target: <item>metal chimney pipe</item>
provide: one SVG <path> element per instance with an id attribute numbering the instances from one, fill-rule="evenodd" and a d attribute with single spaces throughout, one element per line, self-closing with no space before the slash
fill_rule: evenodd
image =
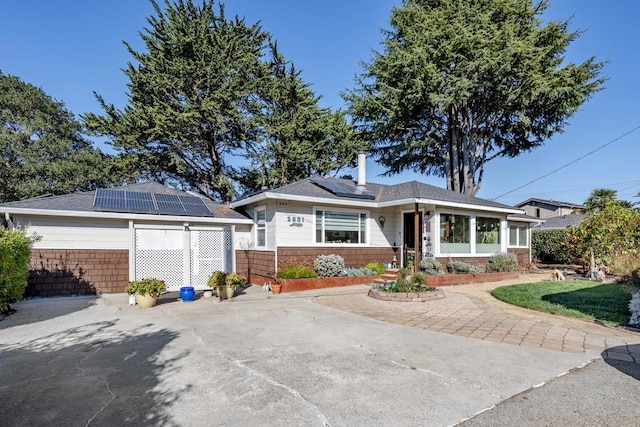
<path id="1" fill-rule="evenodd" d="M 366 190 L 366 154 L 365 150 L 359 150 L 358 155 L 358 170 L 357 189 L 361 191 Z"/>

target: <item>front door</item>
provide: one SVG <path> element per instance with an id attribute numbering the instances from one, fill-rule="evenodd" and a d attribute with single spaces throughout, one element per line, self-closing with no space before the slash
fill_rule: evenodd
<path id="1" fill-rule="evenodd" d="M 421 212 L 418 213 L 419 217 L 418 225 L 418 253 L 416 258 L 415 248 L 416 244 L 415 237 L 415 212 L 405 212 L 403 215 L 403 258 L 402 263 L 403 267 L 413 267 L 416 259 L 421 260 L 421 255 L 422 228 L 421 226 L 423 218 Z"/>

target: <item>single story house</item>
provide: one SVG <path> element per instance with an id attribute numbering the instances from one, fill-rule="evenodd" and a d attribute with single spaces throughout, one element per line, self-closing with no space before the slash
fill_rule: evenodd
<path id="1" fill-rule="evenodd" d="M 584 205 L 570 203 L 536 198 L 531 198 L 516 205 L 516 207 L 525 211 L 525 214 L 537 218 L 544 219 L 554 217 L 561 217 L 573 214 L 581 214 L 584 209 Z"/>
<path id="2" fill-rule="evenodd" d="M 543 222 L 542 220 L 539 225 L 534 226 L 534 229 L 540 229 L 544 230 L 549 229 L 564 229 L 570 226 L 579 226 L 583 219 L 583 214 L 567 214 L 569 215 L 558 216 L 546 218 Z"/>
<path id="3" fill-rule="evenodd" d="M 165 281 L 171 291 L 189 284 L 203 290 L 211 273 L 216 270 L 232 271 L 236 269 L 235 235 L 250 233 L 253 221 L 240 212 L 191 194 L 167 188 L 161 184 L 149 182 L 111 189 L 101 189 L 58 196 L 43 196 L 15 202 L 0 204 L 0 217 L 4 222 L 28 228 L 28 233 L 35 233 L 41 238 L 33 246 L 27 296 L 42 296 L 123 292 L 129 280 L 146 277 L 156 277 Z"/>
<path id="4" fill-rule="evenodd" d="M 360 152 L 358 164 L 358 179 L 356 183 L 343 179 L 320 177 L 307 178 L 276 189 L 266 190 L 231 203 L 231 208 L 245 211 L 253 219 L 254 225 L 250 235 L 238 235 L 238 244 L 244 251 L 242 265 L 256 284 L 266 281 L 280 269 L 288 265 L 302 262 L 308 264 L 319 254 L 337 254 L 343 257 L 347 266 L 360 267 L 372 261 L 390 264 L 395 260 L 399 266 L 410 266 L 424 257 L 434 257 L 442 262 L 452 259 L 483 266 L 487 258 L 496 253 L 513 253 L 524 266 L 530 262 L 530 230 L 539 220 L 526 215 L 521 209 L 447 190 L 415 181 L 392 185 L 366 183 L 365 156 Z"/>
<path id="5" fill-rule="evenodd" d="M 122 292 L 128 281 L 146 277 L 155 277 L 165 280 L 170 291 L 188 285 L 205 290 L 208 277 L 215 270 L 234 271 L 247 276 L 252 284 L 260 285 L 273 279 L 280 268 L 295 263 L 311 264 L 318 254 L 339 254 L 349 267 L 361 267 L 370 262 L 411 266 L 424 257 L 434 257 L 443 262 L 453 259 L 481 265 L 494 253 L 514 253 L 522 266 L 530 263 L 530 231 L 539 220 L 526 215 L 521 209 L 443 189 L 415 181 L 392 185 L 366 183 L 365 156 L 360 153 L 357 182 L 338 178 L 313 177 L 255 194 L 223 206 L 195 195 L 167 188 L 157 183 L 141 183 L 123 187 L 55 196 L 44 196 L 0 205 L 0 219 L 25 227 L 42 237 L 33 247 L 27 296 Z"/>

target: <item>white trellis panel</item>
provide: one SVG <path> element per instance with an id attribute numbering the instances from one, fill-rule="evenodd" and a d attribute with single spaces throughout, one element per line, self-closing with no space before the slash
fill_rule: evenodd
<path id="1" fill-rule="evenodd" d="M 165 281 L 168 290 L 177 290 L 184 285 L 183 281 L 184 263 L 184 235 L 182 230 L 136 229 L 135 232 L 135 278 L 139 279 L 147 277 L 154 277 Z"/>
<path id="2" fill-rule="evenodd" d="M 232 269 L 232 256 L 231 252 L 232 248 L 231 230 L 228 227 L 223 229 L 209 230 L 192 230 L 190 235 L 191 249 L 190 257 L 191 261 L 191 285 L 198 289 L 208 289 L 207 282 L 213 271 L 221 271 L 230 272 Z"/>

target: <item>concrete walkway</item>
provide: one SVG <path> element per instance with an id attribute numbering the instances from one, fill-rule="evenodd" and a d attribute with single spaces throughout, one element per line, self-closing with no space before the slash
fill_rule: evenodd
<path id="1" fill-rule="evenodd" d="M 633 346 L 640 343 L 640 333 L 633 332 L 588 321 L 547 314 L 506 304 L 492 297 L 490 293 L 495 287 L 519 283 L 528 283 L 546 280 L 546 276 L 536 275 L 524 275 L 520 278 L 508 281 L 460 286 L 444 287 L 446 298 L 436 301 L 408 303 L 380 301 L 369 297 L 364 292 L 338 296 L 322 296 L 315 298 L 316 302 L 344 311 L 387 322 L 488 341 L 528 347 L 575 353 L 583 353 L 640 364 L 640 346 Z"/>

